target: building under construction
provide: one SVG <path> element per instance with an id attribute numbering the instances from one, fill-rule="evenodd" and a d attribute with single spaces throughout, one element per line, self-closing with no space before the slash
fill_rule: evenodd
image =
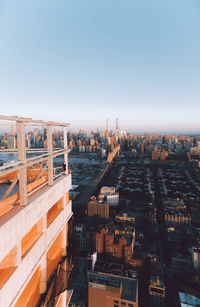
<path id="1" fill-rule="evenodd" d="M 68 306 L 73 291 L 70 287 L 70 282 L 76 267 L 75 254 L 75 242 L 74 238 L 72 204 L 69 198 L 69 191 L 71 187 L 71 174 L 68 168 L 67 129 L 68 123 L 38 121 L 28 118 L 0 116 L 0 120 L 11 122 L 16 128 L 17 149 L 9 149 L 8 152 L 18 152 L 18 161 L 6 164 L 0 167 L 0 181 L 7 187 L 0 201 L 0 306 Z M 38 149 L 36 155 L 30 158 L 26 154 L 32 150 L 26 147 L 26 133 L 27 126 L 42 126 L 47 132 L 47 147 Z M 55 126 L 63 130 L 63 148 L 52 148 L 52 132 Z M 59 173 L 54 171 L 54 158 L 63 157 L 62 169 Z"/>

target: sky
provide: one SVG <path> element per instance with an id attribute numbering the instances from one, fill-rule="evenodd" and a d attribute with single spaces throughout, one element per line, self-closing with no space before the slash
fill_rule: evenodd
<path id="1" fill-rule="evenodd" d="M 109 118 L 109 127 L 113 129 L 115 118 L 119 118 L 119 125 L 121 129 L 127 129 L 133 131 L 200 131 L 199 119 L 200 109 L 200 0 L 194 0 L 60 0 L 0 0 L 0 114 L 24 116 L 40 119 L 71 122 L 71 129 L 105 128 L 105 118 Z"/>

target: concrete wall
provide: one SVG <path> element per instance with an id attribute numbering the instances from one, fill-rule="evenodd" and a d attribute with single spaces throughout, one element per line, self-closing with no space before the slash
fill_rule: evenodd
<path id="1" fill-rule="evenodd" d="M 59 253 L 58 257 L 66 253 L 66 224 L 72 215 L 72 205 L 70 200 L 66 206 L 66 194 L 71 187 L 71 174 L 61 177 L 54 181 L 54 185 L 45 187 L 33 196 L 26 207 L 20 207 L 14 211 L 14 215 L 11 211 L 4 217 L 0 218 L 0 264 L 11 251 L 11 250 L 17 247 L 16 267 L 6 282 L 2 287 L 0 291 L 0 306 L 4 307 L 17 305 L 20 300 L 20 296 L 27 292 L 26 288 L 31 280 L 35 276 L 36 272 L 40 272 L 39 276 L 40 282 L 40 293 L 46 292 L 47 270 L 47 254 L 56 239 L 60 234 L 59 249 Z M 47 212 L 63 197 L 63 208 L 47 228 Z M 30 247 L 26 251 L 24 257 L 21 257 L 21 242 L 23 242 L 23 238 L 33 240 L 31 245 L 29 240 L 26 244 Z M 41 223 L 38 224 L 42 219 L 42 231 L 36 241 L 34 241 L 31 230 L 34 227 L 40 229 Z M 54 269 L 52 264 L 50 272 Z M 53 263 L 57 265 L 57 259 Z M 34 293 L 35 297 L 39 294 L 38 293 Z M 31 236 L 26 236 L 28 232 Z"/>

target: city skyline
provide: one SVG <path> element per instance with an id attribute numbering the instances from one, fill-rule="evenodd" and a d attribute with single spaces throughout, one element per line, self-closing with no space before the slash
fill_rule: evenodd
<path id="1" fill-rule="evenodd" d="M 156 129 L 152 129 L 148 128 L 145 130 L 134 128 L 135 127 L 124 129 L 123 127 L 119 126 L 119 131 L 120 135 L 123 135 L 128 133 L 131 134 L 140 135 L 144 136 L 145 134 L 150 135 L 150 134 L 169 135 L 173 135 L 178 134 L 176 135 L 194 136 L 198 136 L 200 132 L 200 129 L 192 130 L 194 129 L 185 129 L 179 130 L 172 127 L 167 130 Z M 70 122 L 70 127 L 69 132 L 72 133 L 78 133 L 81 131 L 85 133 L 90 134 L 91 132 L 98 133 L 98 132 L 102 133 L 106 132 L 106 125 L 89 127 L 89 126 L 84 128 L 82 127 L 75 127 Z M 0 123 L 0 135 L 5 133 L 9 135 L 11 135 L 11 126 L 13 125 L 7 125 L 5 126 L 4 124 Z M 111 133 L 115 134 L 115 120 L 112 120 L 108 128 L 109 133 Z M 33 131 L 34 131 L 34 129 L 42 131 L 41 130 L 41 129 L 33 127 L 27 127 L 24 132 Z M 54 133 L 57 130 L 55 129 Z"/>
<path id="2" fill-rule="evenodd" d="M 29 118 L 0 116 L 1 120 L 15 123 L 10 126 L 11 134 L 0 134 L 0 215 L 1 251 L 0 255 L 1 273 L 1 290 L 0 301 L 2 306 L 38 306 L 49 305 L 66 307 L 70 306 L 101 307 L 106 306 L 149 307 L 178 307 L 189 301 L 200 302 L 200 243 L 200 137 L 153 134 L 138 135 L 125 133 L 122 137 L 118 135 L 118 122 L 116 118 L 116 129 L 114 133 L 108 132 L 108 120 L 106 120 L 106 131 L 87 135 L 80 133 L 68 133 L 69 123 L 49 122 Z M 28 132 L 27 127 L 38 127 Z"/>
<path id="3" fill-rule="evenodd" d="M 120 119 L 120 128 L 131 131 L 146 132 L 156 131 L 171 132 L 195 133 L 199 132 L 200 64 L 199 56 L 200 50 L 200 35 L 199 31 L 200 23 L 200 6 L 198 1 L 167 1 L 161 2 L 157 0 L 150 1 L 105 1 L 95 2 L 87 0 L 83 3 L 79 1 L 67 2 L 61 1 L 30 1 L 26 4 L 22 1 L 2 1 L 0 5 L 0 34 L 1 38 L 0 59 L 1 74 L 0 83 L 1 114 L 8 115 L 16 115 L 37 118 L 44 118 L 48 120 L 71 121 L 71 129 L 101 129 L 105 127 L 105 117 L 114 121 L 116 117 Z"/>

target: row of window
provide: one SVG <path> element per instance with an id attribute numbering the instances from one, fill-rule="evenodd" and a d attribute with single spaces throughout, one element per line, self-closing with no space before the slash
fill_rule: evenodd
<path id="1" fill-rule="evenodd" d="M 121 306 L 124 306 L 133 307 L 133 304 L 128 303 L 128 304 L 127 306 L 126 302 L 121 302 Z M 115 300 L 114 301 L 114 307 L 119 307 L 119 301 Z"/>

